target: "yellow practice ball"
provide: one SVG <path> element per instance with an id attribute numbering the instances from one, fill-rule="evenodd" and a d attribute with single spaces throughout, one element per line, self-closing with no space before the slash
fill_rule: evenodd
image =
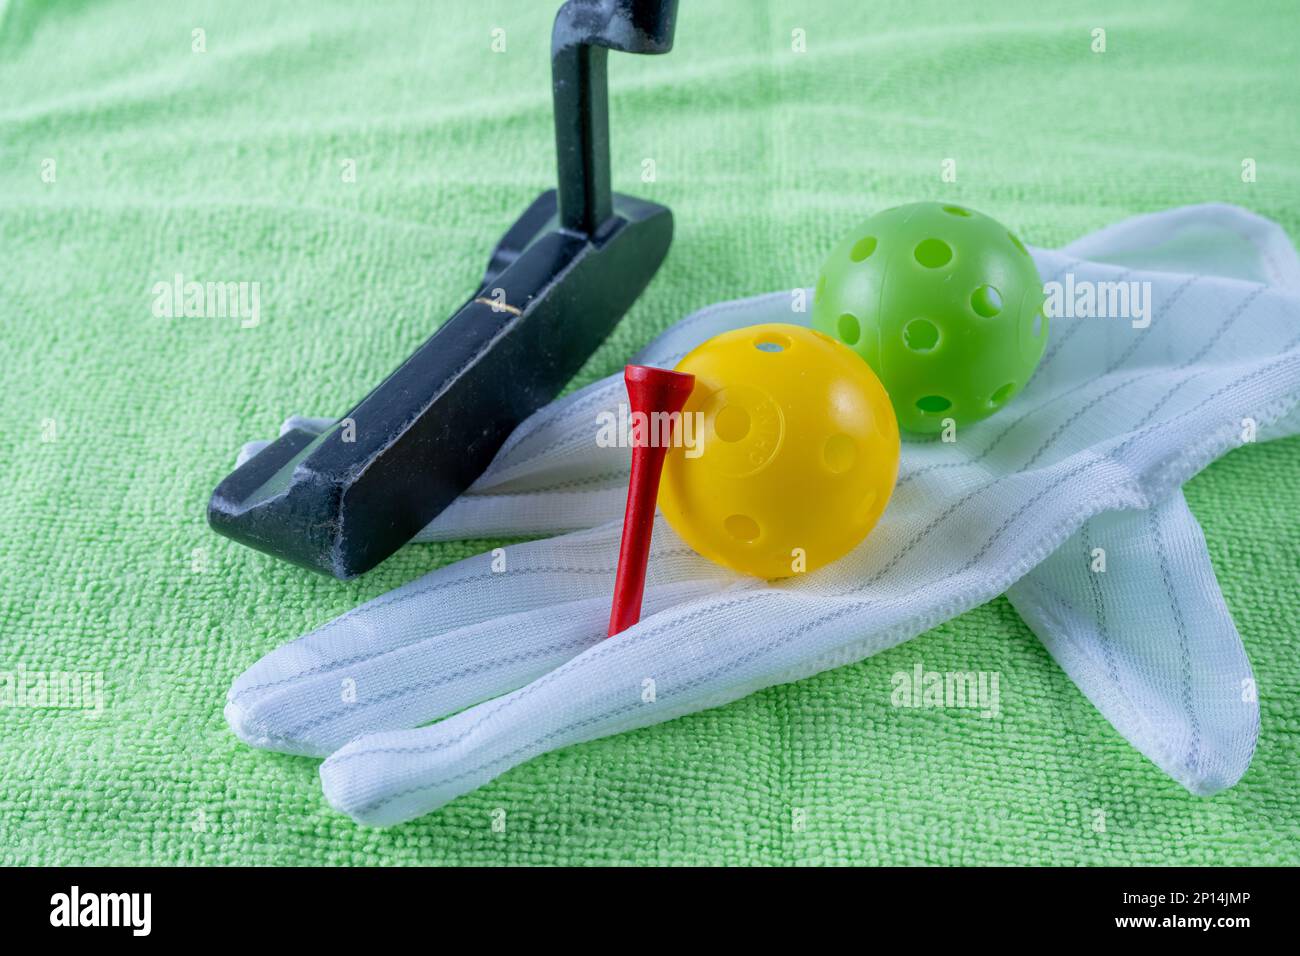
<path id="1" fill-rule="evenodd" d="M 824 566 L 852 550 L 876 524 L 893 490 L 899 462 L 899 427 L 889 398 L 874 372 L 854 351 L 820 332 L 799 326 L 772 323 L 719 334 L 691 351 L 676 368 L 697 378 L 684 411 L 680 434 L 693 436 L 690 442 L 675 441 L 667 455 L 658 502 L 669 523 L 692 548 L 720 565 L 763 578 L 779 578 Z"/>

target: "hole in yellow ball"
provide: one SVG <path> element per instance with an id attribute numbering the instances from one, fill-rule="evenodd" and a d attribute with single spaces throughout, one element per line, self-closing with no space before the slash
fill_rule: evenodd
<path id="1" fill-rule="evenodd" d="M 789 338 L 778 334 L 768 333 L 755 342 L 755 347 L 761 351 L 771 353 L 779 353 L 791 348 L 793 344 Z"/>
<path id="2" fill-rule="evenodd" d="M 878 242 L 874 236 L 868 236 L 859 240 L 850 250 L 850 259 L 854 262 L 861 262 L 868 258 L 875 250 Z"/>
<path id="3" fill-rule="evenodd" d="M 920 398 L 916 403 L 917 408 L 927 414 L 938 414 L 946 411 L 950 409 L 952 405 L 951 401 L 945 397 L 938 395 L 931 395 Z"/>
<path id="4" fill-rule="evenodd" d="M 840 340 L 851 346 L 858 342 L 861 332 L 860 325 L 857 318 L 849 313 L 844 313 L 839 318 L 837 327 Z"/>
<path id="5" fill-rule="evenodd" d="M 828 470 L 836 474 L 842 474 L 852 469 L 857 457 L 857 445 L 849 435 L 842 433 L 837 433 L 828 438 L 823 447 L 823 460 Z"/>
<path id="6" fill-rule="evenodd" d="M 715 416 L 714 427 L 716 435 L 722 440 L 728 442 L 736 442 L 742 440 L 749 432 L 751 425 L 749 413 L 744 407 L 737 405 L 726 405 Z"/>
<path id="7" fill-rule="evenodd" d="M 971 296 L 971 305 L 973 310 L 983 318 L 992 318 L 999 314 L 1002 308 L 1002 298 L 1000 292 L 994 287 L 990 285 L 983 285 L 974 290 Z"/>
<path id="8" fill-rule="evenodd" d="M 911 321 L 904 327 L 903 334 L 905 344 L 911 350 L 922 353 L 931 351 L 937 346 L 940 339 L 940 332 L 937 326 L 928 319 L 920 318 Z"/>
<path id="9" fill-rule="evenodd" d="M 870 517 L 875 506 L 877 497 L 875 492 L 868 490 L 863 498 L 858 504 L 855 509 L 854 518 L 855 523 L 861 524 L 865 524 Z"/>
<path id="10" fill-rule="evenodd" d="M 748 543 L 754 541 L 759 536 L 760 530 L 756 521 L 747 515 L 735 514 L 725 518 L 724 526 L 729 535 L 740 541 Z"/>
<path id="11" fill-rule="evenodd" d="M 954 255 L 950 246 L 942 240 L 932 238 L 924 240 L 918 244 L 914 251 L 915 258 L 918 263 L 927 268 L 939 268 L 949 263 Z"/>

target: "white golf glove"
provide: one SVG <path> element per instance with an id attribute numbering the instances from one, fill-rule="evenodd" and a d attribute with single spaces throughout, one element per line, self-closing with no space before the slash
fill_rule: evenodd
<path id="1" fill-rule="evenodd" d="M 545 407 L 518 428 L 482 477 L 416 540 L 568 533 L 457 562 L 374 600 L 265 656 L 232 684 L 225 713 L 236 734 L 252 746 L 327 757 L 320 772 L 329 803 L 364 824 L 389 825 L 429 812 L 538 754 L 723 704 L 760 689 L 864 658 L 1004 593 L 1066 671 L 1112 723 L 1150 759 L 1195 794 L 1210 794 L 1237 781 L 1250 762 L 1259 722 L 1250 666 L 1214 578 L 1200 529 L 1184 503 L 1179 486 L 1207 463 L 1245 441 L 1294 434 L 1300 422 L 1300 260 L 1278 226 L 1233 206 L 1198 206 L 1126 220 L 1059 251 L 1033 251 L 1044 281 L 1150 283 L 1146 318 L 1054 318 L 1044 359 L 1027 388 L 994 417 L 957 430 L 955 442 L 904 438 L 898 487 L 879 525 L 857 549 L 827 568 L 774 583 L 742 577 L 695 554 L 657 518 L 641 623 L 606 641 L 630 451 L 596 446 L 597 416 L 627 400 L 619 373 Z M 670 368 L 697 343 L 728 329 L 764 322 L 807 322 L 784 292 L 709 307 L 677 323 L 633 360 Z M 294 418 L 285 425 L 325 427 L 326 421 Z"/>

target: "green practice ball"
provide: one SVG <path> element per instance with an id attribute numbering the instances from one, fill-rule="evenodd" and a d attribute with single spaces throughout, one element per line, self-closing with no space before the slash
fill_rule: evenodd
<path id="1" fill-rule="evenodd" d="M 868 363 L 888 390 L 901 426 L 913 432 L 937 433 L 949 417 L 962 426 L 995 413 L 1026 385 L 1043 354 L 1049 332 L 1042 284 L 1033 260 L 1020 240 L 994 219 L 958 205 L 922 202 L 887 209 L 863 221 L 832 250 L 819 275 L 814 300 L 813 327 L 854 348 Z"/>

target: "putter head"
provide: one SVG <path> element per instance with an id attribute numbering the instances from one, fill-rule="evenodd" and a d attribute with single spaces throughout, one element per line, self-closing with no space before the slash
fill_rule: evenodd
<path id="1" fill-rule="evenodd" d="M 211 527 L 230 538 L 311 569 L 342 578 L 358 576 L 385 559 L 432 520 L 481 474 L 515 426 L 559 393 L 644 289 L 666 256 L 672 237 L 672 213 L 664 206 L 610 192 L 606 50 L 661 54 L 671 48 L 677 0 L 569 0 L 556 16 L 552 55 L 559 188 L 539 195 L 493 249 L 482 285 L 408 360 L 323 433 L 293 428 L 226 477 L 215 489 L 207 509 Z"/>

